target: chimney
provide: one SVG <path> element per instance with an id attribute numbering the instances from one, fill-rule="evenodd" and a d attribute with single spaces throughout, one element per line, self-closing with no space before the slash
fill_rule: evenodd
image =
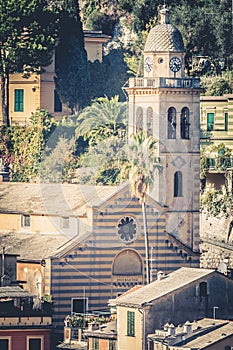
<path id="1" fill-rule="evenodd" d="M 172 324 L 171 323 L 168 327 L 167 332 L 169 336 L 174 336 L 175 334 L 175 326 Z"/>
<path id="2" fill-rule="evenodd" d="M 184 333 L 187 333 L 185 334 L 190 335 L 192 332 L 192 324 L 188 321 L 187 320 L 183 327 Z"/>
<path id="3" fill-rule="evenodd" d="M 159 281 L 163 279 L 165 275 L 164 274 L 162 271 L 159 271 L 157 274 L 157 280 Z"/>

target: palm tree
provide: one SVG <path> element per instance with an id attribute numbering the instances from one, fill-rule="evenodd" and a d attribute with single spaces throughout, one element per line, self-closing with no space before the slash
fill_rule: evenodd
<path id="1" fill-rule="evenodd" d="M 110 136 L 117 136 L 121 137 L 125 135 L 126 127 L 126 102 L 119 102 L 119 96 L 115 96 L 110 99 L 106 97 L 101 97 L 94 100 L 92 104 L 83 109 L 78 118 L 79 125 L 76 130 L 77 137 L 81 136 L 89 140 L 90 144 L 96 144 L 100 140 L 106 139 Z"/>
<path id="2" fill-rule="evenodd" d="M 147 284 L 150 283 L 150 271 L 149 250 L 148 233 L 146 211 L 146 195 L 148 191 L 152 186 L 155 178 L 156 172 L 160 172 L 162 168 L 156 155 L 157 151 L 156 146 L 157 141 L 151 136 L 147 138 L 145 131 L 140 131 L 139 133 L 135 134 L 133 138 L 133 142 L 129 143 L 128 148 L 128 156 L 124 166 L 122 170 L 122 177 L 124 178 L 128 177 L 131 183 L 134 195 L 139 198 L 142 208 L 143 221 L 144 231 L 145 245 L 146 261 L 146 278 Z"/>

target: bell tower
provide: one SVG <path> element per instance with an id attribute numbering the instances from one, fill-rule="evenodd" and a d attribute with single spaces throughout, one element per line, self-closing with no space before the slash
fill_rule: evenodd
<path id="1" fill-rule="evenodd" d="M 144 50 L 144 76 L 139 78 L 129 78 L 129 85 L 125 89 L 128 95 L 129 103 L 129 137 L 143 129 L 149 134 L 158 140 L 157 146 L 158 156 L 163 169 L 161 174 L 156 175 L 153 189 L 149 194 L 152 198 L 167 207 L 166 216 L 166 231 L 183 244 L 194 252 L 199 252 L 199 188 L 200 174 L 199 129 L 200 95 L 199 79 L 195 78 L 185 77 L 184 62 L 185 51 L 182 36 L 178 29 L 170 23 L 168 10 L 165 5 L 159 11 L 160 24 L 152 28 L 148 35 Z"/>

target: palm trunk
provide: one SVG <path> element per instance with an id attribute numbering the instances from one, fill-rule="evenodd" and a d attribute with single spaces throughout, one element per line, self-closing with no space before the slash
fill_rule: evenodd
<path id="1" fill-rule="evenodd" d="M 149 284 L 150 282 L 150 266 L 149 253 L 149 249 L 148 232 L 147 224 L 146 209 L 146 205 L 144 199 L 142 202 L 142 209 L 143 219 L 144 231 L 145 247 L 145 251 L 146 269 L 146 283 Z"/>

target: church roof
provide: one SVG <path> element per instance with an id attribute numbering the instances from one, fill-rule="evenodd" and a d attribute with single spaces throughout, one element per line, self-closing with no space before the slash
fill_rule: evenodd
<path id="1" fill-rule="evenodd" d="M 152 28 L 148 35 L 147 40 L 145 46 L 144 52 L 162 52 L 166 51 L 173 52 L 184 52 L 184 45 L 181 33 L 179 31 L 176 27 L 171 24 L 161 24 Z"/>
<path id="2" fill-rule="evenodd" d="M 147 39 L 145 46 L 144 52 L 184 52 L 184 45 L 182 36 L 178 29 L 174 25 L 170 24 L 169 16 L 169 12 L 165 4 L 159 11 L 160 24 L 152 28 L 149 33 Z"/>

